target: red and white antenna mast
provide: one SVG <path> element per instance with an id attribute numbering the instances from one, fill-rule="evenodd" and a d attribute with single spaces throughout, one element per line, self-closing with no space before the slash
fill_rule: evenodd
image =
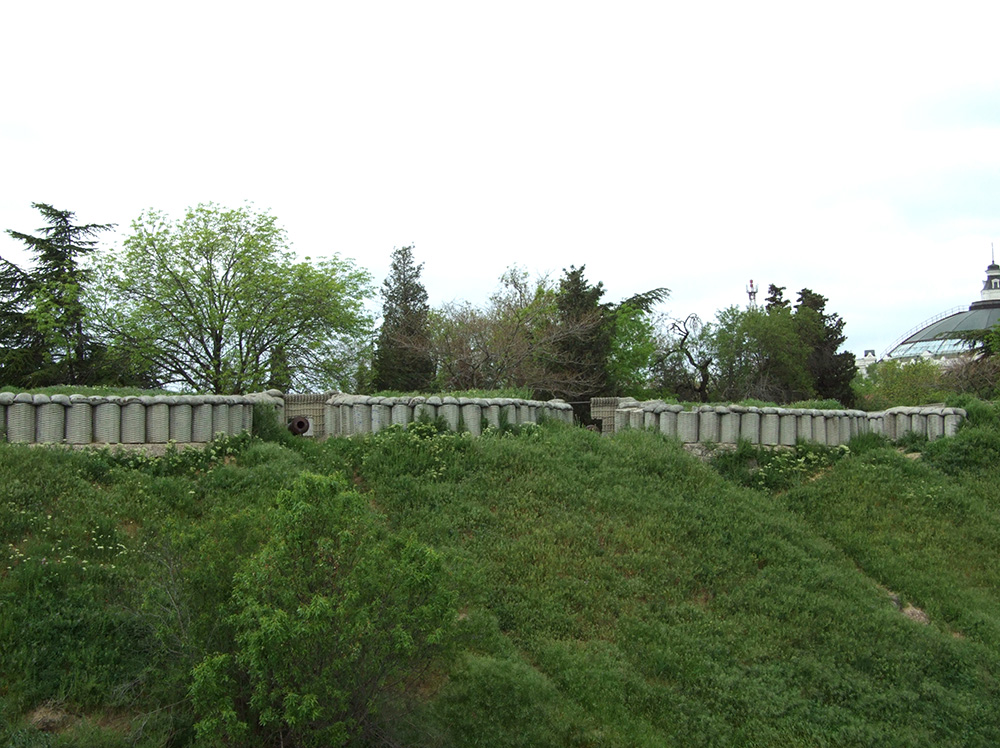
<path id="1" fill-rule="evenodd" d="M 749 300 L 749 307 L 756 307 L 756 299 L 758 288 L 754 283 L 755 282 L 751 279 L 747 287 L 747 292 Z"/>

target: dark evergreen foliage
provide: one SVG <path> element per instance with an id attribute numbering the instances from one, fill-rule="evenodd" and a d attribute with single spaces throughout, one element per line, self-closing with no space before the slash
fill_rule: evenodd
<path id="1" fill-rule="evenodd" d="M 585 265 L 578 268 L 571 265 L 560 280 L 556 298 L 559 324 L 569 333 L 559 341 L 561 366 L 574 370 L 576 377 L 563 377 L 566 382 L 574 382 L 576 386 L 550 394 L 569 399 L 584 401 L 592 397 L 619 394 L 624 385 L 613 369 L 612 364 L 616 333 L 637 313 L 644 316 L 650 314 L 654 306 L 668 297 L 669 289 L 657 288 L 635 295 L 617 304 L 600 301 L 605 293 L 602 281 L 592 286 L 584 275 Z"/>
<path id="2" fill-rule="evenodd" d="M 784 298 L 783 293 L 786 287 L 779 287 L 774 284 L 770 284 L 768 288 L 768 295 L 765 301 L 765 309 L 770 312 L 773 308 L 789 308 L 789 302 Z"/>
<path id="3" fill-rule="evenodd" d="M 575 369 L 580 380 L 586 383 L 587 392 L 553 393 L 560 396 L 583 400 L 604 394 L 608 387 L 607 361 L 610 354 L 613 329 L 611 318 L 611 305 L 600 302 L 604 292 L 602 281 L 592 286 L 584 276 L 585 265 L 578 268 L 571 266 L 560 281 L 556 300 L 560 325 L 578 332 L 561 340 L 559 345 L 567 365 Z"/>
<path id="4" fill-rule="evenodd" d="M 43 203 L 33 203 L 47 224 L 33 235 L 11 230 L 6 231 L 10 236 L 23 243 L 34 258 L 34 266 L 26 270 L 0 257 L 0 342 L 3 348 L 0 358 L 0 378 L 5 384 L 26 387 L 60 384 L 85 384 L 108 383 L 150 385 L 147 379 L 127 377 L 118 362 L 111 360 L 106 349 L 88 334 L 86 323 L 87 314 L 81 295 L 91 276 L 82 263 L 97 247 L 99 234 L 113 228 L 112 224 L 74 224 L 75 214 Z"/>
<path id="5" fill-rule="evenodd" d="M 795 314 L 803 344 L 809 348 L 807 367 L 813 382 L 816 396 L 821 399 L 833 398 L 847 406 L 852 406 L 854 402 L 853 390 L 850 385 L 856 373 L 855 357 L 853 353 L 838 350 L 847 339 L 843 332 L 845 321 L 836 313 L 826 313 L 827 298 L 805 287 L 800 292 Z"/>
<path id="6" fill-rule="evenodd" d="M 373 365 L 374 373 L 373 382 L 375 390 L 412 391 L 425 391 L 430 389 L 435 373 L 434 363 L 429 351 L 429 309 L 427 292 L 419 279 L 423 265 L 415 263 L 412 245 L 393 250 L 390 272 L 383 285 L 383 322 L 378 338 Z"/>

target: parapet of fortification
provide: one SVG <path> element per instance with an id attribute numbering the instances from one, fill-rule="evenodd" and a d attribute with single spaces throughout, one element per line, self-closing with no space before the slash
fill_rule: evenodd
<path id="1" fill-rule="evenodd" d="M 127 444 L 206 443 L 221 435 L 234 435 L 251 429 L 254 403 L 272 406 L 280 414 L 284 407 L 280 391 L 242 396 L 109 396 L 57 395 L 0 392 L 0 419 L 7 441 L 18 443 L 61 443 L 73 445 L 104 444 Z"/>
<path id="2" fill-rule="evenodd" d="M 413 397 L 372 397 L 341 394 L 333 396 L 326 404 L 324 418 L 325 436 L 349 436 L 376 432 L 391 425 L 405 426 L 414 421 L 443 419 L 451 430 L 464 430 L 475 436 L 481 435 L 483 424 L 497 428 L 506 423 L 512 425 L 535 424 L 544 419 L 573 423 L 572 407 L 563 400 L 540 401 L 505 398 L 458 398 L 447 396 Z"/>
<path id="3" fill-rule="evenodd" d="M 695 407 L 690 409 L 658 401 L 639 402 L 626 397 L 615 403 L 606 402 L 616 398 L 602 398 L 592 404 L 592 417 L 602 419 L 602 433 L 608 434 L 627 429 L 652 429 L 686 443 L 737 444 L 741 439 L 764 446 L 791 446 L 802 440 L 833 446 L 845 444 L 860 433 L 879 433 L 894 441 L 911 432 L 931 439 L 954 435 L 967 413 L 962 409 L 937 406 L 923 407 L 898 407 L 878 412 L 846 410 L 792 409 L 772 407 L 760 408 L 736 405 Z"/>
<path id="4" fill-rule="evenodd" d="M 572 406 L 561 400 L 540 401 L 508 398 L 404 397 L 376 397 L 331 393 L 297 395 L 273 391 L 245 396 L 153 396 L 131 397 L 0 393 L 0 419 L 7 441 L 20 443 L 127 444 L 206 443 L 220 435 L 233 435 L 251 429 L 255 403 L 273 407 L 281 424 L 301 416 L 308 419 L 309 435 L 318 438 L 375 433 L 391 425 L 405 426 L 414 421 L 442 419 L 451 429 L 479 436 L 484 426 L 535 424 L 544 419 L 573 423 Z M 628 429 L 652 429 L 686 443 L 736 444 L 741 440 L 767 446 L 793 446 L 799 439 L 831 446 L 846 444 L 854 435 L 878 432 L 893 440 L 914 432 L 931 440 L 954 434 L 967 413 L 962 409 L 941 407 L 900 407 L 874 413 L 855 410 L 760 408 L 731 405 L 688 408 L 659 401 L 638 402 L 630 398 L 599 398 L 592 401 L 591 416 L 602 421 L 603 434 Z"/>

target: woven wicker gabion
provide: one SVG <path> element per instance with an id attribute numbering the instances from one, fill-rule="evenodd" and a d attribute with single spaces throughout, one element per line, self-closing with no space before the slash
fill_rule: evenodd
<path id="1" fill-rule="evenodd" d="M 685 411 L 678 414 L 678 437 L 682 443 L 694 443 L 698 441 L 699 427 L 700 421 L 698 412 L 689 411 Z"/>
<path id="2" fill-rule="evenodd" d="M 227 434 L 229 427 L 229 406 L 227 402 L 213 402 L 212 433 L 212 438 L 219 434 Z"/>
<path id="3" fill-rule="evenodd" d="M 119 398 L 97 398 L 94 408 L 94 438 L 96 442 L 111 444 L 120 443 L 121 439 L 121 406 Z"/>
<path id="4" fill-rule="evenodd" d="M 716 443 L 720 441 L 721 429 L 721 423 L 720 414 L 710 407 L 699 408 L 699 441 Z"/>
<path id="5" fill-rule="evenodd" d="M 146 408 L 146 442 L 159 444 L 166 443 L 170 438 L 170 407 L 167 397 L 155 397 L 147 399 Z"/>
<path id="6" fill-rule="evenodd" d="M 213 405 L 209 402 L 205 402 L 203 398 L 193 398 L 194 402 L 192 406 L 192 425 L 191 442 L 200 443 L 208 442 L 212 440 L 213 430 Z"/>
<path id="7" fill-rule="evenodd" d="M 383 429 L 392 425 L 391 418 L 391 406 L 385 404 L 381 402 L 376 402 L 371 405 L 371 429 L 373 433 L 377 433 Z"/>
<path id="8" fill-rule="evenodd" d="M 231 435 L 239 434 L 243 429 L 243 411 L 245 406 L 241 403 L 229 403 L 229 416 L 227 433 Z"/>
<path id="9" fill-rule="evenodd" d="M 192 407 L 189 398 L 185 397 L 175 398 L 176 402 L 169 408 L 169 439 L 178 443 L 192 443 Z"/>
<path id="10" fill-rule="evenodd" d="M 79 395 L 72 395 L 70 405 L 66 411 L 66 441 L 71 444 L 89 444 L 94 441 L 93 418 L 93 407 L 91 403 Z"/>
<path id="11" fill-rule="evenodd" d="M 457 399 L 446 397 L 442 405 L 439 409 L 439 415 L 444 419 L 447 424 L 449 429 L 453 431 L 459 431 L 460 411 Z M 514 408 L 513 417 L 510 421 L 511 424 L 517 423 L 516 406 L 511 406 Z"/>
<path id="12" fill-rule="evenodd" d="M 777 410 L 776 408 L 764 408 L 761 417 L 761 432 L 760 440 L 763 445 L 773 446 L 779 444 L 779 436 L 780 422 Z"/>
<path id="13" fill-rule="evenodd" d="M 41 443 L 62 443 L 65 438 L 65 406 L 61 403 L 52 401 L 44 395 L 35 395 L 36 428 L 35 441 Z"/>
<path id="14" fill-rule="evenodd" d="M 121 408 L 121 442 L 127 444 L 139 444 L 146 442 L 146 409 L 143 403 L 137 398 L 127 398 Z"/>
<path id="15" fill-rule="evenodd" d="M 286 424 L 299 415 L 308 418 L 310 426 L 310 436 L 319 439 L 325 438 L 330 432 L 339 430 L 340 424 L 326 424 L 326 403 L 338 394 L 331 391 L 322 393 L 312 393 L 284 394 L 284 416 Z"/>
<path id="16" fill-rule="evenodd" d="M 29 443 L 35 440 L 36 419 L 32 396 L 26 393 L 19 393 L 7 410 L 7 437 L 10 442 L 21 443 Z"/>
<path id="17" fill-rule="evenodd" d="M 779 417 L 780 421 L 779 432 L 779 443 L 784 446 L 795 446 L 797 438 L 797 416 L 785 410 L 779 409 Z"/>

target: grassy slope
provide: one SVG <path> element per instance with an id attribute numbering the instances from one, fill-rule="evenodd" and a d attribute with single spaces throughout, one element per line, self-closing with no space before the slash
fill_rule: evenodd
<path id="1" fill-rule="evenodd" d="M 996 507 L 950 534 L 930 562 L 919 562 L 925 535 L 939 525 L 956 529 L 953 504 L 914 507 L 920 522 L 885 522 L 868 544 L 870 485 L 854 488 L 858 472 L 875 471 L 873 481 L 889 495 L 914 494 L 933 478 L 949 497 L 963 494 L 953 481 L 885 451 L 843 461 L 821 481 L 779 498 L 734 487 L 670 443 L 649 434 L 629 432 L 610 441 L 575 429 L 529 438 L 462 444 L 452 452 L 399 435 L 367 452 L 359 473 L 382 507 L 399 523 L 451 554 L 477 634 L 464 668 L 440 693 L 435 708 L 442 721 L 469 727 L 458 743 L 476 736 L 487 744 L 505 744 L 504 732 L 521 723 L 533 724 L 535 744 L 627 745 L 700 744 L 819 745 L 993 743 L 1000 737 L 995 676 L 998 659 L 996 580 L 988 562 L 1000 549 L 996 534 L 983 529 Z M 929 627 L 908 619 L 891 602 L 886 587 L 920 603 L 933 617 Z M 958 544 L 969 556 L 952 566 L 948 550 Z M 890 487 L 900 475 L 908 481 L 898 492 Z M 880 477 L 876 468 L 882 460 L 892 464 Z"/>
<path id="2" fill-rule="evenodd" d="M 656 434 L 626 433 L 609 440 L 578 429 L 552 428 L 514 438 L 418 437 L 410 432 L 303 447 L 301 456 L 272 443 L 238 449 L 237 464 L 212 463 L 161 475 L 83 456 L 13 447 L 0 447 L 0 480 L 5 487 L 0 528 L 11 559 L 0 568 L 0 691 L 10 719 L 47 699 L 62 698 L 85 711 L 149 711 L 183 697 L 185 668 L 225 638 L 225 587 L 239 556 L 253 551 L 263 536 L 275 493 L 299 470 L 346 470 L 397 526 L 444 552 L 462 603 L 460 654 L 449 670 L 419 695 L 415 712 L 393 724 L 404 745 L 447 745 L 993 745 L 1000 742 L 1000 582 L 994 561 L 1000 550 L 993 465 L 944 472 L 879 449 L 842 460 L 820 478 L 777 496 L 737 487 Z M 903 616 L 888 591 L 928 612 L 927 626 Z M 185 714 L 175 709 L 174 724 L 158 728 L 183 742 Z M 183 627 L 164 613 L 179 600 Z M 81 556 L 99 568 L 82 571 Z M 130 702 L 126 682 L 141 701 Z"/>

